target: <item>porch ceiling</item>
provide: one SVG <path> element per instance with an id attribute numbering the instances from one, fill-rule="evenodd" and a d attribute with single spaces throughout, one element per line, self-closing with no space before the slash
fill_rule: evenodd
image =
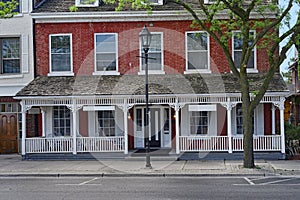
<path id="1" fill-rule="evenodd" d="M 88 76 L 66 77 L 47 77 L 41 76 L 36 78 L 19 92 L 17 93 L 17 97 L 57 96 L 82 96 L 105 95 L 143 95 L 145 92 L 145 76 L 141 75 L 124 75 L 120 76 Z M 165 75 L 149 75 L 149 94 L 157 95 L 186 94 L 205 94 L 236 93 L 240 93 L 240 85 L 236 77 L 232 73 L 226 74 L 181 74 L 173 75 L 169 74 Z M 271 82 L 267 91 L 267 92 L 272 93 L 288 92 L 288 89 L 282 77 L 279 73 L 276 73 Z M 249 74 L 250 84 L 251 91 L 257 91 L 261 85 L 265 74 Z"/>

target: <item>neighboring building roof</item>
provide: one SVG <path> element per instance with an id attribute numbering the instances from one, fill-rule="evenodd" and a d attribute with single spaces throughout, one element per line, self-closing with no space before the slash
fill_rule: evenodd
<path id="1" fill-rule="evenodd" d="M 47 0 L 32 12 L 35 12 L 33 13 L 46 12 L 71 12 L 68 8 L 75 5 L 75 0 Z M 96 7 L 78 7 L 78 11 L 76 12 L 89 12 L 110 11 L 115 11 L 116 5 L 100 3 L 100 5 Z M 153 8 L 155 10 L 183 10 L 183 8 L 173 2 L 169 2 L 166 0 L 163 6 L 161 5 L 154 5 Z M 188 1 L 193 2 L 193 0 Z M 126 10 L 126 8 L 123 9 Z"/>
<path id="2" fill-rule="evenodd" d="M 76 96 L 111 95 L 143 95 L 145 92 L 145 76 L 139 75 L 125 75 L 121 76 L 89 76 L 67 77 L 38 77 L 19 92 L 16 96 L 22 97 L 47 96 Z M 183 75 L 179 74 L 175 75 L 149 75 L 149 94 L 167 95 L 170 94 L 205 94 L 228 93 L 240 93 L 240 85 L 237 78 L 231 73 L 226 74 L 189 74 Z M 276 73 L 271 82 L 267 91 L 268 92 L 288 92 L 288 89 L 282 77 L 279 73 Z M 257 91 L 261 85 L 265 74 L 249 74 L 250 84 L 251 91 Z"/>

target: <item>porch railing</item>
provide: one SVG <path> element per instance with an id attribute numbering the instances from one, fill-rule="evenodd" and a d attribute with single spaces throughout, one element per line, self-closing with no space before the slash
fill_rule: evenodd
<path id="1" fill-rule="evenodd" d="M 77 137 L 76 141 L 76 148 L 77 152 L 119 152 L 124 151 L 125 147 L 124 140 L 124 136 L 118 136 L 114 137 Z M 40 138 L 26 138 L 25 143 L 26 141 L 26 153 L 64 153 L 73 152 L 73 137 L 62 137 L 44 138 L 38 137 Z"/>
<path id="2" fill-rule="evenodd" d="M 26 153 L 63 153 L 72 152 L 73 148 L 73 142 L 71 137 L 59 137 L 55 138 L 26 138 Z"/>
<path id="3" fill-rule="evenodd" d="M 229 138 L 226 136 L 180 136 L 179 139 L 180 151 L 184 152 L 193 151 L 201 151 L 205 152 L 212 151 L 229 151 Z M 267 136 L 254 136 L 253 141 L 253 145 L 254 151 L 281 151 L 281 135 L 269 135 Z M 243 141 L 243 137 L 232 137 L 232 151 L 243 151 L 244 146 Z"/>
<path id="4" fill-rule="evenodd" d="M 253 147 L 254 151 L 280 151 L 281 149 L 281 136 L 279 135 L 268 135 L 266 136 L 254 136 L 253 141 Z M 232 138 L 233 142 L 233 151 L 243 151 L 244 146 L 242 137 L 234 137 Z"/>
<path id="5" fill-rule="evenodd" d="M 119 152 L 124 151 L 125 146 L 124 143 L 124 137 L 122 136 L 117 136 L 115 137 L 81 137 L 77 138 L 77 151 L 80 152 Z"/>
<path id="6" fill-rule="evenodd" d="M 180 151 L 228 151 L 228 137 L 224 136 L 180 136 Z"/>

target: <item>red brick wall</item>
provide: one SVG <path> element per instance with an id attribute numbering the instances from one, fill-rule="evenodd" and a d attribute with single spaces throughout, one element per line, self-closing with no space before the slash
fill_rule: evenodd
<path id="1" fill-rule="evenodd" d="M 265 135 L 271 135 L 272 133 L 272 104 L 268 103 L 269 104 L 264 104 L 264 131 Z"/>
<path id="2" fill-rule="evenodd" d="M 138 35 L 145 23 L 143 22 L 125 22 L 119 23 L 110 22 L 106 23 L 54 23 L 50 24 L 42 23 L 37 23 L 35 28 L 36 40 L 36 55 L 37 59 L 36 63 L 37 71 L 37 75 L 41 75 L 46 76 L 49 72 L 49 34 L 55 34 L 72 33 L 73 66 L 73 70 L 76 75 L 91 75 L 94 70 L 94 33 L 118 33 L 118 44 L 119 72 L 122 74 L 128 73 L 135 74 L 139 71 L 139 58 L 136 57 L 139 55 L 139 39 Z M 164 22 L 154 22 L 148 25 L 150 32 L 163 32 L 164 66 L 165 73 L 183 73 L 186 67 L 185 56 L 185 32 L 194 30 L 190 27 L 191 21 L 185 21 L 171 22 L 168 21 Z M 214 72 L 230 72 L 226 58 L 222 50 L 214 41 L 210 36 L 210 58 L 211 70 Z M 257 49 L 257 64 L 259 71 L 265 71 L 269 68 L 267 57 L 267 52 L 263 49 Z M 228 45 L 231 46 L 231 40 Z"/>

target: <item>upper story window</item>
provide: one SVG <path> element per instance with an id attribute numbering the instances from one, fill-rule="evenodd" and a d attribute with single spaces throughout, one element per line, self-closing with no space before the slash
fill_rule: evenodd
<path id="1" fill-rule="evenodd" d="M 117 51 L 118 53 L 117 43 L 118 39 L 117 38 L 117 34 L 113 33 L 102 33 L 100 34 L 95 34 L 95 70 L 94 74 L 103 74 L 101 73 L 110 74 L 117 74 L 118 68 L 118 58 Z"/>
<path id="2" fill-rule="evenodd" d="M 207 33 L 208 32 L 187 32 L 186 35 L 186 63 L 187 67 L 186 68 L 186 72 L 209 72 L 209 37 Z"/>
<path id="3" fill-rule="evenodd" d="M 155 5 L 163 5 L 164 4 L 164 0 L 149 0 L 150 4 Z"/>
<path id="4" fill-rule="evenodd" d="M 75 0 L 75 5 L 79 7 L 95 7 L 99 5 L 99 0 Z"/>
<path id="5" fill-rule="evenodd" d="M 239 68 L 240 68 L 242 53 L 242 51 L 243 39 L 240 31 L 237 31 L 233 32 L 233 57 L 235 65 Z M 256 72 L 256 48 L 253 48 L 248 62 L 247 65 L 247 70 L 249 71 Z M 249 38 L 254 38 L 255 34 L 255 31 L 251 31 L 250 34 L 251 37 Z M 254 40 L 250 40 L 249 42 L 248 40 L 248 46 L 251 46 L 253 41 Z"/>
<path id="6" fill-rule="evenodd" d="M 1 45 L 0 54 L 0 74 L 13 74 L 20 73 L 21 71 L 21 59 L 20 42 L 20 38 L 14 37 L 12 38 L 0 38 L 0 47 Z"/>
<path id="7" fill-rule="evenodd" d="M 20 1 L 18 0 L 16 0 L 14 1 L 18 3 L 16 7 L 17 8 L 12 11 L 19 13 L 21 12 L 20 7 Z M 3 3 L 7 2 L 11 2 L 11 0 L 0 0 L 0 2 L 5 2 Z"/>
<path id="8" fill-rule="evenodd" d="M 50 35 L 50 64 L 50 74 L 48 75 L 73 75 L 72 62 L 72 45 L 71 47 L 72 42 L 72 38 L 71 34 L 56 34 L 54 35 Z"/>
<path id="9" fill-rule="evenodd" d="M 148 58 L 149 56 L 148 63 L 148 67 L 149 73 L 164 73 L 163 70 L 163 48 L 162 50 L 163 44 L 163 37 L 162 33 L 155 33 L 151 32 L 152 35 L 150 47 L 148 53 Z M 142 62 L 141 71 L 144 72 L 145 68 L 145 59 L 141 58 L 141 64 Z M 146 56 L 145 55 L 142 47 L 140 48 L 142 57 Z"/>

